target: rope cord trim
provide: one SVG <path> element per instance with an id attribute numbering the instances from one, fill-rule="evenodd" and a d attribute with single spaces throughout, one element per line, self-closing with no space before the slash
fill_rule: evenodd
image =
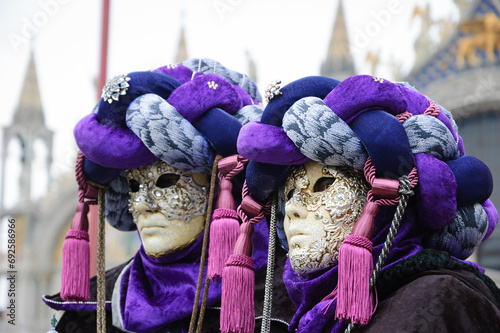
<path id="1" fill-rule="evenodd" d="M 266 274 L 265 286 L 264 303 L 262 321 L 261 333 L 265 333 L 270 332 L 271 318 L 273 295 L 273 281 L 274 277 L 275 257 L 276 233 L 276 223 L 277 201 L 277 196 L 276 192 L 273 196 L 271 210 L 271 215 L 269 231 L 268 259 Z"/>
<path id="2" fill-rule="evenodd" d="M 195 325 L 198 314 L 198 306 L 200 298 L 202 284 L 204 272 L 207 251 L 208 245 L 208 236 L 214 197 L 216 179 L 217 175 L 217 165 L 222 156 L 217 155 L 213 163 L 210 183 L 209 198 L 207 205 L 203 241 L 202 251 L 200 261 L 200 267 L 199 272 L 196 292 L 193 307 L 191 319 L 189 327 L 189 333 L 194 333 L 196 328 Z M 205 287 L 204 294 L 208 292 L 208 283 L 205 283 Z M 200 311 L 200 317 L 204 314 L 203 303 L 202 305 L 202 311 Z M 203 322 L 203 317 L 198 320 L 199 325 Z M 203 297 L 205 301 L 206 302 L 205 296 Z M 201 325 L 200 325 L 199 329 L 201 330 Z"/>
<path id="3" fill-rule="evenodd" d="M 106 332 L 106 314 L 105 305 L 106 301 L 105 288 L 105 221 L 104 212 L 105 214 L 104 205 L 104 198 L 105 190 L 101 187 L 98 192 L 98 217 L 99 215 L 98 224 L 97 256 L 97 332 L 102 333 Z"/>

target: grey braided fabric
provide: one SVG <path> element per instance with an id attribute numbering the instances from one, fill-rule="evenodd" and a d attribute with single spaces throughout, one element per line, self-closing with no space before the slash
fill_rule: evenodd
<path id="1" fill-rule="evenodd" d="M 259 105 L 247 105 L 242 108 L 234 114 L 232 115 L 243 125 L 244 125 L 249 122 L 254 121 L 260 120 L 263 112 L 263 106 Z"/>
<path id="2" fill-rule="evenodd" d="M 453 256 L 459 259 L 465 259 L 469 257 L 479 245 L 487 232 L 488 222 L 488 218 L 486 213 L 481 204 L 477 203 L 472 205 L 458 207 L 455 217 L 452 220 L 445 228 L 430 232 L 426 237 L 426 247 L 447 251 Z"/>
<path id="3" fill-rule="evenodd" d="M 136 229 L 136 225 L 134 224 L 132 215 L 128 212 L 129 191 L 129 187 L 124 170 L 108 186 L 105 193 L 105 213 L 106 219 L 110 225 L 119 230 L 124 231 L 131 231 Z"/>
<path id="4" fill-rule="evenodd" d="M 452 125 L 452 126 L 456 133 L 458 133 L 458 127 L 450 111 L 447 110 L 447 109 L 435 102 L 434 103 L 440 108 L 440 112 L 444 114 L 450 121 Z"/>
<path id="5" fill-rule="evenodd" d="M 292 106 L 285 114 L 283 118 L 283 129 L 288 136 L 305 156 L 320 163 L 332 166 L 344 166 L 351 167 L 358 170 L 363 170 L 368 155 L 360 140 L 345 122 L 340 118 L 324 103 L 322 99 L 315 97 L 305 97 L 296 102 Z"/>
<path id="6" fill-rule="evenodd" d="M 254 100 L 258 102 L 262 102 L 262 98 L 258 90 L 256 83 L 250 78 L 248 76 L 229 69 L 224 66 L 218 62 L 214 60 L 205 58 L 204 59 L 194 58 L 195 59 L 186 60 L 180 64 L 189 68 L 194 72 L 200 72 L 206 74 L 215 74 L 221 76 L 229 82 L 233 84 L 237 85 L 246 91 Z"/>
<path id="7" fill-rule="evenodd" d="M 406 131 L 409 141 L 411 149 L 413 154 L 426 153 L 444 161 L 451 160 L 458 158 L 460 155 L 459 149 L 453 136 L 446 126 L 439 120 L 432 116 L 426 115 L 416 115 L 406 120 L 403 125 Z"/>
<path id="8" fill-rule="evenodd" d="M 175 108 L 162 98 L 155 94 L 146 94 L 137 98 L 132 102 L 127 110 L 126 121 L 127 125 L 141 140 L 148 148 L 154 154 L 161 160 L 174 167 L 185 171 L 203 173 L 210 173 L 212 164 L 215 156 L 215 152 L 210 146 L 207 140 L 192 126 L 190 122 L 181 116 Z"/>

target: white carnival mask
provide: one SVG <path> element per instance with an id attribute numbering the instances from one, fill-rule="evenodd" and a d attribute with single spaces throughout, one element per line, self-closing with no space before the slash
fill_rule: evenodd
<path id="1" fill-rule="evenodd" d="M 338 258 L 338 251 L 346 236 L 350 234 L 355 223 L 361 215 L 368 190 L 368 185 L 364 179 L 362 173 L 353 169 L 328 166 L 311 161 L 306 164 L 292 167 L 286 182 L 285 193 L 287 200 L 285 207 L 284 230 L 287 238 L 289 249 L 288 255 L 292 268 L 300 275 L 304 275 L 333 266 Z"/>
<path id="2" fill-rule="evenodd" d="M 147 254 L 156 257 L 182 249 L 190 244 L 199 237 L 203 229 L 208 195 L 207 190 L 209 179 L 207 174 L 186 172 L 173 167 L 162 161 L 158 161 L 135 169 L 126 170 L 126 174 L 129 185 L 129 208 L 140 235 L 142 243 Z"/>

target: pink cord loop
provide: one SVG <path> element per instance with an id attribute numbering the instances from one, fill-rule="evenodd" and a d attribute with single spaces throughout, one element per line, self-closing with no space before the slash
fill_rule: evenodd
<path id="1" fill-rule="evenodd" d="M 82 152 L 79 152 L 76 163 L 75 170 L 76 179 L 79 187 L 78 192 L 79 198 L 79 202 L 85 202 L 90 205 L 97 205 L 98 190 L 93 186 L 88 183 L 85 178 L 84 171 L 84 163 L 85 157 Z"/>
<path id="2" fill-rule="evenodd" d="M 271 203 L 270 199 L 266 204 L 262 204 L 255 199 L 250 195 L 246 181 L 245 182 L 242 191 L 242 202 L 237 209 L 238 215 L 243 223 L 250 223 L 254 224 L 260 222 L 264 217 L 270 213 Z M 250 220 L 249 216 L 253 216 Z"/>
<path id="3" fill-rule="evenodd" d="M 238 154 L 220 159 L 218 163 L 218 167 L 220 175 L 224 178 L 230 180 L 236 175 L 243 170 L 248 161 L 249 160 Z"/>
<path id="4" fill-rule="evenodd" d="M 439 116 L 440 110 L 439 106 L 432 101 L 433 100 L 427 100 L 429 101 L 429 105 L 427 109 L 426 109 L 424 113 L 425 115 L 429 115 L 435 117 Z"/>
<path id="5" fill-rule="evenodd" d="M 376 178 L 376 170 L 370 158 L 368 158 L 365 164 L 364 170 L 365 178 L 372 186 L 372 188 L 367 195 L 367 201 L 376 203 L 378 205 L 388 206 L 397 205 L 400 198 L 399 191 L 400 188 L 398 180 L 380 178 Z M 408 175 L 412 189 L 418 184 L 418 173 L 415 166 Z"/>
<path id="6" fill-rule="evenodd" d="M 408 119 L 413 116 L 411 112 L 406 111 L 397 115 L 396 116 L 396 117 L 400 123 L 403 123 Z"/>

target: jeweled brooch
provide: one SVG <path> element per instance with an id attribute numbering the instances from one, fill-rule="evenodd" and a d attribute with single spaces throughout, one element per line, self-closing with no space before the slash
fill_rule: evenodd
<path id="1" fill-rule="evenodd" d="M 274 80 L 276 81 L 272 81 L 267 87 L 265 91 L 265 98 L 267 102 L 268 102 L 276 96 L 277 96 L 283 93 L 280 90 L 281 88 L 280 83 L 281 85 L 281 80 Z"/>
<path id="2" fill-rule="evenodd" d="M 128 89 L 129 85 L 130 78 L 122 74 L 117 76 L 116 76 L 109 80 L 108 81 L 103 88 L 101 97 L 110 104 L 114 101 L 118 101 L 120 95 L 125 95 Z"/>

